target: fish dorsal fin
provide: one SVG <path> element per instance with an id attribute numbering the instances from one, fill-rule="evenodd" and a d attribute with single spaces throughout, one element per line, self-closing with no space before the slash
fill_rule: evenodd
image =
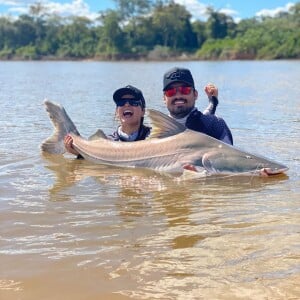
<path id="1" fill-rule="evenodd" d="M 102 138 L 107 139 L 107 137 L 104 132 L 100 129 L 98 129 L 95 133 L 88 138 L 89 141 L 101 139 Z"/>
<path id="2" fill-rule="evenodd" d="M 182 132 L 186 130 L 186 127 L 178 122 L 174 119 L 163 113 L 153 109 L 147 109 L 147 114 L 151 121 L 152 127 L 150 138 L 162 138 L 175 135 Z"/>

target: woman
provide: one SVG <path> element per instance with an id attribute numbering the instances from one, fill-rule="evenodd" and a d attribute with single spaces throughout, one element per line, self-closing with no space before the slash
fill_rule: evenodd
<path id="1" fill-rule="evenodd" d="M 143 124 L 145 111 L 146 106 L 144 97 L 141 91 L 133 86 L 129 85 L 119 89 L 114 92 L 113 97 L 114 101 L 116 105 L 116 114 L 120 122 L 120 125 L 117 130 L 108 136 L 109 139 L 116 141 L 130 142 L 134 141 L 143 140 L 148 136 L 149 136 L 151 128 Z M 77 151 L 73 147 L 73 140 L 71 136 L 66 136 L 64 140 L 64 144 L 67 151 L 75 155 L 80 159 L 81 157 Z"/>
<path id="2" fill-rule="evenodd" d="M 145 100 L 141 91 L 133 86 L 129 85 L 125 87 L 118 89 L 113 95 L 114 102 L 116 103 L 116 114 L 121 124 L 114 133 L 108 136 L 110 139 L 117 141 L 123 141 L 128 142 L 133 141 L 144 140 L 150 133 L 151 128 L 143 124 L 145 111 Z"/>

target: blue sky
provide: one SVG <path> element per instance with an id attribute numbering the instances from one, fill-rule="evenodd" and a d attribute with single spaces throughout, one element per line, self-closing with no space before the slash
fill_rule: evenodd
<path id="1" fill-rule="evenodd" d="M 185 5 L 192 14 L 195 19 L 205 20 L 205 10 L 208 5 L 212 6 L 217 10 L 232 16 L 237 21 L 242 19 L 265 15 L 272 16 L 276 13 L 282 11 L 286 11 L 294 4 L 299 1 L 275 0 L 217 0 L 175 0 L 175 2 Z M 0 15 L 10 15 L 15 16 L 19 14 L 28 12 L 28 7 L 38 1 L 43 3 L 49 11 L 55 12 L 62 15 L 80 15 L 87 16 L 93 19 L 97 16 L 97 12 L 110 8 L 115 8 L 115 3 L 111 0 L 37 0 L 33 1 L 27 0 L 0 0 Z"/>

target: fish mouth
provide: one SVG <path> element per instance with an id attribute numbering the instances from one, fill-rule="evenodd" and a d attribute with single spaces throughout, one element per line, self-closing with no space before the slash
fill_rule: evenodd
<path id="1" fill-rule="evenodd" d="M 285 168 L 277 169 L 267 168 L 263 168 L 259 171 L 259 175 L 263 177 L 265 177 L 277 175 L 281 174 L 287 171 L 288 169 L 286 166 Z"/>

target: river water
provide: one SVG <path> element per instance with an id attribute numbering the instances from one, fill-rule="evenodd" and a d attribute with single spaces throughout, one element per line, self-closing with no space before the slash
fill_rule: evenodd
<path id="1" fill-rule="evenodd" d="M 300 61 L 236 61 L 232 62 L 21 62 L 0 62 L 0 124 L 1 132 L 0 155 L 0 299 L 73 299 L 300 299 L 300 293 L 300 105 Z M 43 100 L 47 98 L 63 105 L 83 136 L 89 136 L 101 127 L 108 134 L 117 126 L 112 98 L 115 89 L 130 83 L 142 89 L 148 106 L 166 112 L 162 99 L 162 74 L 172 66 L 184 66 L 191 69 L 199 92 L 198 107 L 203 110 L 208 102 L 203 91 L 205 83 L 214 82 L 219 88 L 219 105 L 216 113 L 225 119 L 232 131 L 235 145 L 245 150 L 265 156 L 287 165 L 290 169 L 285 175 L 268 178 L 228 176 L 193 179 L 172 177 L 150 171 L 122 169 L 92 165 L 85 161 L 74 160 L 72 156 L 43 156 L 39 150 L 40 143 L 52 133 L 52 126 L 43 106 Z"/>

